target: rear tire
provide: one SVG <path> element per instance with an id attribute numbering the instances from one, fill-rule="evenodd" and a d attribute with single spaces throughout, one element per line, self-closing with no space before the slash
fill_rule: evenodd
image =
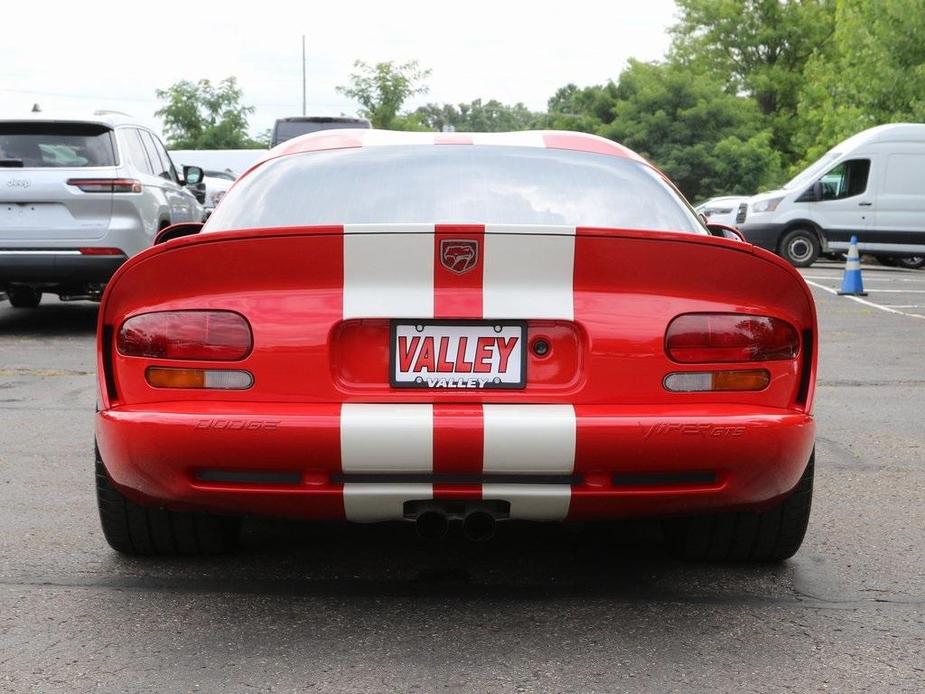
<path id="1" fill-rule="evenodd" d="M 779 255 L 796 267 L 809 267 L 818 259 L 821 249 L 819 239 L 815 232 L 810 229 L 795 229 L 785 235 L 780 244 Z"/>
<path id="2" fill-rule="evenodd" d="M 810 517 L 814 474 L 814 451 L 804 472 L 792 493 L 773 507 L 762 512 L 736 512 L 675 519 L 666 522 L 665 531 L 671 553 L 678 558 L 693 561 L 732 561 L 777 562 L 790 558 L 797 552 L 803 541 Z"/>
<path id="3" fill-rule="evenodd" d="M 6 290 L 7 297 L 12 307 L 17 308 L 35 308 L 39 306 L 42 296 L 41 292 L 31 287 L 12 287 Z"/>
<path id="4" fill-rule="evenodd" d="M 908 269 L 918 269 L 925 266 L 925 257 L 918 256 L 914 257 L 906 257 L 896 258 L 896 266 Z"/>
<path id="5" fill-rule="evenodd" d="M 99 514 L 104 535 L 109 545 L 120 553 L 139 556 L 210 555 L 230 552 L 237 544 L 240 519 L 199 513 L 172 511 L 160 508 L 142 506 L 128 499 L 115 488 L 110 479 L 98 452 L 96 458 L 96 486 Z"/>

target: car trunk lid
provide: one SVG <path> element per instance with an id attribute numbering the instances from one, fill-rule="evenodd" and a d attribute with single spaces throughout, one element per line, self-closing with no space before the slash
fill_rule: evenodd
<path id="1" fill-rule="evenodd" d="M 621 404 L 640 406 L 723 402 L 809 409 L 812 384 L 801 382 L 811 375 L 815 347 L 814 310 L 809 292 L 797 274 L 781 260 L 741 242 L 689 234 L 558 227 L 489 227 L 449 225 L 395 225 L 383 227 L 324 227 L 226 232 L 176 239 L 142 254 L 115 277 L 104 301 L 102 335 L 114 336 L 126 318 L 147 311 L 221 309 L 245 315 L 254 330 L 254 352 L 237 365 L 254 373 L 254 387 L 243 393 L 196 393 L 197 399 L 303 402 L 435 402 Z M 678 365 L 665 352 L 666 330 L 676 316 L 689 313 L 738 313 L 783 319 L 801 334 L 800 357 L 745 365 L 769 371 L 770 384 L 759 392 L 667 392 L 663 382 L 673 371 L 706 371 L 706 365 Z M 396 383 L 395 361 L 419 359 L 420 348 L 408 358 L 397 339 L 404 333 L 406 353 L 416 327 L 436 324 L 457 328 L 476 325 L 473 340 L 493 334 L 494 329 L 522 325 L 524 378 L 490 388 L 428 383 L 406 388 Z M 126 403 L 177 399 L 178 393 L 148 387 L 144 374 L 145 361 L 117 354 L 109 343 L 103 349 L 113 356 L 113 395 Z M 441 357 L 439 340 L 434 340 L 434 363 L 461 361 L 450 350 Z M 473 362 L 472 342 L 461 362 Z M 446 374 L 448 379 L 472 375 L 468 372 Z"/>

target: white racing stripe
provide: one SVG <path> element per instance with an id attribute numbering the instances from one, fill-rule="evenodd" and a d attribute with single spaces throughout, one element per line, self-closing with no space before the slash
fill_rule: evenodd
<path id="1" fill-rule="evenodd" d="M 370 129 L 363 132 L 362 139 L 364 147 L 406 145 L 434 145 L 436 132 L 400 132 L 384 130 Z"/>
<path id="2" fill-rule="evenodd" d="M 434 307 L 434 225 L 427 225 L 398 229 L 379 226 L 345 226 L 343 261 L 344 267 L 343 318 L 403 318 L 432 318 Z"/>
<path id="3" fill-rule="evenodd" d="M 576 438 L 576 419 L 573 405 L 483 405 L 484 434 L 483 469 L 484 473 L 531 474 L 571 474 L 574 469 Z M 569 485 L 529 484 L 483 484 L 482 498 L 508 500 L 511 504 L 511 518 L 527 520 L 560 520 L 567 515 L 572 490 Z"/>
<path id="4" fill-rule="evenodd" d="M 487 226 L 484 238 L 485 247 L 483 277 L 483 318 L 539 319 L 574 320 L 573 286 L 574 280 L 575 227 L 535 227 Z"/>
<path id="5" fill-rule="evenodd" d="M 576 418 L 573 405 L 495 405 L 485 404 L 483 408 L 484 436 L 483 469 L 485 473 L 524 473 L 571 474 L 574 468 L 576 432 Z"/>
<path id="6" fill-rule="evenodd" d="M 340 437 L 341 441 L 341 468 L 344 473 L 433 473 L 433 406 L 428 404 L 358 404 L 344 403 L 341 409 Z M 344 484 L 343 494 L 346 519 L 358 522 L 370 522 L 402 519 L 404 501 L 433 498 L 432 485 L 424 483 L 405 484 L 375 483 L 348 483 Z"/>
<path id="7" fill-rule="evenodd" d="M 510 518 L 518 520 L 555 521 L 564 519 L 568 513 L 571 495 L 570 485 L 532 484 L 484 484 L 482 490 L 482 499 L 498 499 L 510 502 Z"/>
<path id="8" fill-rule="evenodd" d="M 364 404 L 344 403 L 341 408 L 340 427 L 341 449 L 341 468 L 344 473 L 431 473 L 433 468 L 433 406 L 429 404 Z"/>
<path id="9" fill-rule="evenodd" d="M 532 131 L 519 131 L 521 132 L 499 133 L 479 133 L 473 134 L 473 145 L 480 145 L 513 146 L 524 147 L 535 147 L 542 148 L 546 147 L 544 138 L 542 132 Z"/>
<path id="10" fill-rule="evenodd" d="M 393 484 L 371 483 L 345 483 L 343 492 L 346 519 L 354 522 L 375 522 L 399 520 L 403 518 L 403 505 L 406 501 L 431 499 L 433 495 L 431 484 Z"/>

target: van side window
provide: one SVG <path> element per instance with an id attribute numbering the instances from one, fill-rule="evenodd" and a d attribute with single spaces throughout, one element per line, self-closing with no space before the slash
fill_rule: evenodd
<path id="1" fill-rule="evenodd" d="M 844 161 L 825 174 L 820 180 L 822 184 L 822 200 L 834 200 L 847 198 L 864 193 L 867 187 L 870 168 L 870 159 L 857 159 Z"/>

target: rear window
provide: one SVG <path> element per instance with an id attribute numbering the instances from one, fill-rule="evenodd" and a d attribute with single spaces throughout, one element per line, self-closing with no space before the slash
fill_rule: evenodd
<path id="1" fill-rule="evenodd" d="M 706 233 L 693 211 L 661 176 L 645 164 L 613 156 L 543 148 L 457 145 L 433 146 L 376 146 L 283 156 L 265 163 L 231 189 L 205 227 L 209 231 L 243 228 L 366 223 L 453 223 L 586 226 Z"/>
<path id="2" fill-rule="evenodd" d="M 113 166 L 116 160 L 111 129 L 103 125 L 71 123 L 0 122 L 0 166 L 8 167 L 41 168 L 61 167 L 72 168 Z"/>

